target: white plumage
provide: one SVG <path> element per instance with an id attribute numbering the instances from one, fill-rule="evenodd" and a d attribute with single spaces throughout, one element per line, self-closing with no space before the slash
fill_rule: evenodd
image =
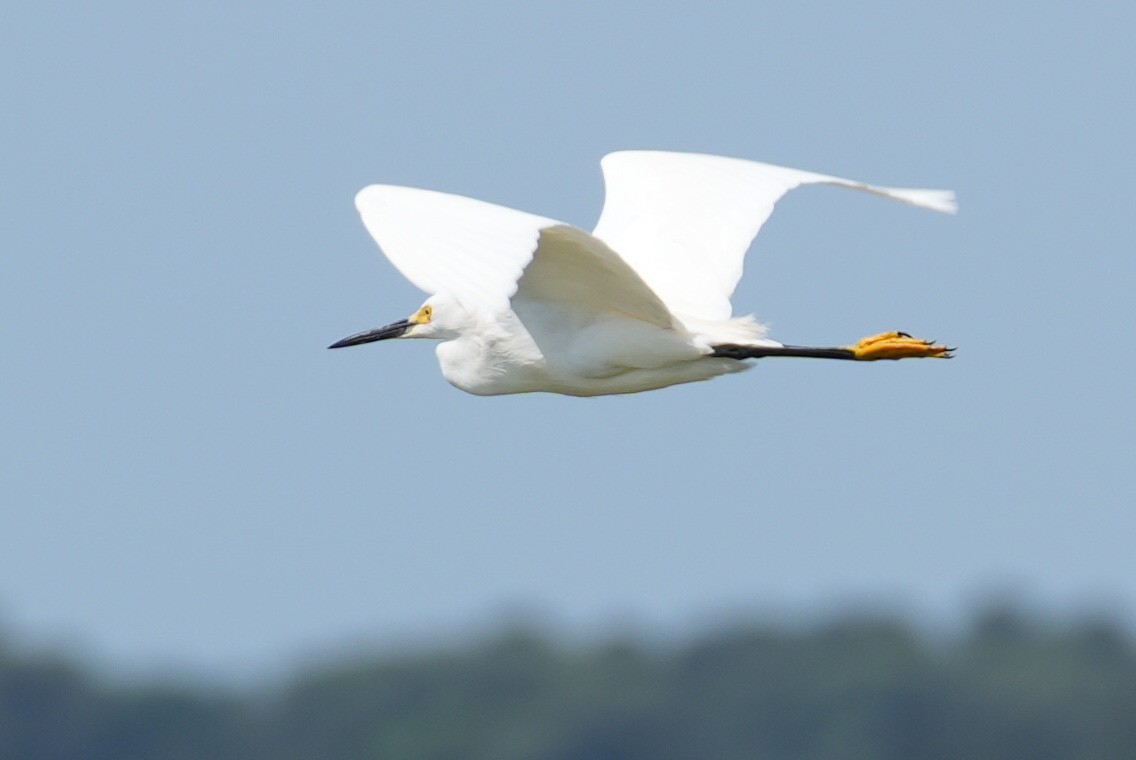
<path id="1" fill-rule="evenodd" d="M 635 392 L 712 377 L 751 366 L 747 359 L 781 355 L 860 359 L 948 356 L 950 350 L 894 332 L 845 349 L 810 349 L 786 346 L 765 338 L 763 328 L 750 317 L 731 318 L 730 298 L 742 274 L 744 255 L 779 198 L 801 184 L 827 183 L 864 191 L 950 214 L 957 209 L 950 191 L 887 188 L 779 166 L 717 156 L 649 151 L 611 153 L 602 160 L 607 199 L 593 234 L 562 222 L 457 195 L 390 185 L 370 185 L 358 193 L 355 203 L 369 232 L 396 268 L 431 298 L 408 319 L 346 338 L 332 348 L 397 337 L 441 339 L 437 354 L 446 379 L 463 390 L 483 395 L 537 391 L 582 395 Z"/>

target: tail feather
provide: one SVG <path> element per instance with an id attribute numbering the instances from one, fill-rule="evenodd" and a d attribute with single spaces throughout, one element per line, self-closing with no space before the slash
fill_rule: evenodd
<path id="1" fill-rule="evenodd" d="M 779 342 L 766 338 L 767 327 L 758 322 L 752 314 L 725 320 L 701 320 L 693 318 L 681 318 L 684 327 L 695 336 L 695 342 L 710 351 L 713 345 L 726 343 L 731 344 L 772 347 L 782 346 Z"/>

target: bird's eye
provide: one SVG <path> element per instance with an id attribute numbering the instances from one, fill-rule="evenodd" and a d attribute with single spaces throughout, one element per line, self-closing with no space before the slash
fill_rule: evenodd
<path id="1" fill-rule="evenodd" d="M 426 304 L 421 310 L 421 316 L 424 322 L 429 322 L 432 317 L 432 307 Z"/>

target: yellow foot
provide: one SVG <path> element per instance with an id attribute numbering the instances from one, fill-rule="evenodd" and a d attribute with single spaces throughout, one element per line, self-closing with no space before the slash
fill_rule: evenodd
<path id="1" fill-rule="evenodd" d="M 906 358 L 951 358 L 955 349 L 936 344 L 932 341 L 915 338 L 904 332 L 886 332 L 864 338 L 848 348 L 854 353 L 857 360 L 870 361 L 886 359 L 895 360 Z"/>

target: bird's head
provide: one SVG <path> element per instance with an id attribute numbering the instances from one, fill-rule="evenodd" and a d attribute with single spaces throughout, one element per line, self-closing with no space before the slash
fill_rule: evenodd
<path id="1" fill-rule="evenodd" d="M 395 338 L 420 338 L 450 340 L 460 336 L 462 326 L 468 323 L 470 318 L 465 309 L 454 299 L 441 295 L 430 296 L 418 310 L 408 317 L 381 327 L 354 334 L 332 344 L 328 348 L 339 348 Z"/>

